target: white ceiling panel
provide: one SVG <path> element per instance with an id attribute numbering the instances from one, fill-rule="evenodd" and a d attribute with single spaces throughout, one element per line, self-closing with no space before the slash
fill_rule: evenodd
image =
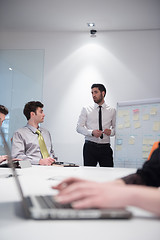
<path id="1" fill-rule="evenodd" d="M 29 31 L 33 32 L 38 31 L 88 31 L 87 22 L 93 22 L 96 24 L 95 28 L 99 31 L 133 30 L 160 29 L 160 0 L 78 0 L 80 1 L 74 0 L 0 0 L 0 31 Z"/>

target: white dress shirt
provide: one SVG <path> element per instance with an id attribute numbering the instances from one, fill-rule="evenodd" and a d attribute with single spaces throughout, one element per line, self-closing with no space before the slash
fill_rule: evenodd
<path id="1" fill-rule="evenodd" d="M 32 126 L 28 124 L 26 126 L 20 129 L 19 129 L 14 133 L 12 143 L 12 157 L 14 158 L 18 158 L 24 160 L 28 160 L 32 163 L 30 164 L 39 164 L 39 160 L 43 158 L 42 157 L 39 145 L 38 138 L 38 134 L 36 134 L 36 130 L 38 130 Z M 38 129 L 40 130 L 45 142 L 48 152 L 52 158 L 53 156 L 54 158 L 54 153 L 52 145 L 51 136 L 48 130 L 40 127 Z"/>
<path id="2" fill-rule="evenodd" d="M 103 130 L 107 129 L 111 129 L 111 134 L 112 135 L 108 136 L 105 134 L 103 134 L 103 139 L 92 136 L 92 131 L 98 129 L 99 129 L 99 105 L 95 103 L 94 106 L 83 107 L 83 108 L 79 117 L 79 119 L 77 125 L 77 129 L 76 127 L 77 132 L 84 135 L 86 140 L 98 143 L 110 143 L 110 136 L 114 136 L 115 134 L 116 115 L 116 111 L 115 109 L 110 107 L 104 102 L 102 106 L 102 126 Z"/>

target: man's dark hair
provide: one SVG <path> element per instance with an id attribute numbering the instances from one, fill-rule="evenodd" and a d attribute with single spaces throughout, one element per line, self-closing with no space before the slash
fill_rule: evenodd
<path id="1" fill-rule="evenodd" d="M 3 115 L 7 115 L 9 111 L 8 110 L 5 106 L 1 105 L 0 106 L 0 113 L 5 114 Z"/>
<path id="2" fill-rule="evenodd" d="M 43 108 L 44 105 L 40 102 L 38 101 L 31 101 L 27 103 L 26 103 L 24 107 L 23 112 L 27 119 L 28 121 L 30 118 L 30 113 L 32 112 L 36 113 L 36 111 L 38 107 Z"/>
<path id="3" fill-rule="evenodd" d="M 104 85 L 102 84 L 94 84 L 90 87 L 92 88 L 90 89 L 97 88 L 101 91 L 100 92 L 104 91 L 106 96 L 106 89 Z"/>

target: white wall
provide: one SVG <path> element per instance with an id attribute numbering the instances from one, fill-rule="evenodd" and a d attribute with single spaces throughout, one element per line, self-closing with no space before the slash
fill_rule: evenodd
<path id="1" fill-rule="evenodd" d="M 0 49 L 45 49 L 44 83 L 43 90 L 43 103 L 46 105 L 44 109 L 46 116 L 44 125 L 49 129 L 52 135 L 56 153 L 60 160 L 67 161 L 74 161 L 82 165 L 82 149 L 84 140 L 82 135 L 78 134 L 75 130 L 78 117 L 80 113 L 82 106 L 92 103 L 90 88 L 91 84 L 100 82 L 106 85 L 107 91 L 106 102 L 111 106 L 116 107 L 116 103 L 122 101 L 134 100 L 160 97 L 160 31 L 127 31 L 125 32 L 98 32 L 96 38 L 91 38 L 88 33 L 62 33 L 58 32 L 52 33 L 0 33 Z"/>

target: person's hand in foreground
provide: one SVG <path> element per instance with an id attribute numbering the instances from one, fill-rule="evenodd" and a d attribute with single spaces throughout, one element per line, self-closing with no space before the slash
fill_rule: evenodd
<path id="1" fill-rule="evenodd" d="M 69 186 L 74 184 L 77 183 L 84 183 L 88 184 L 88 183 L 92 184 L 96 183 L 95 184 L 98 182 L 90 181 L 83 179 L 72 177 L 70 178 L 68 178 L 64 180 L 56 186 L 53 186 L 53 189 L 57 189 L 60 192 L 65 189 L 69 187 Z M 105 184 L 125 184 L 123 180 L 122 179 L 118 179 L 110 182 L 106 182 Z"/>
<path id="2" fill-rule="evenodd" d="M 73 207 L 76 208 L 87 208 L 96 207 L 100 208 L 113 207 L 123 207 L 125 203 L 120 203 L 119 201 L 114 203 L 113 204 L 112 199 L 116 197 L 118 193 L 113 194 L 112 192 L 112 196 L 111 199 L 107 192 L 111 191 L 112 185 L 114 185 L 118 186 L 120 184 L 116 184 L 114 181 L 109 183 L 110 182 L 104 183 L 99 183 L 85 180 L 73 178 L 68 178 L 70 179 L 65 180 L 61 183 L 53 188 L 59 190 L 59 194 L 56 196 L 56 200 L 62 203 L 69 203 L 71 202 Z"/>
<path id="3" fill-rule="evenodd" d="M 160 190 L 156 188 L 143 186 L 139 186 L 129 185 L 123 184 L 122 180 L 118 181 L 99 183 L 75 178 L 71 178 L 66 180 L 52 188 L 59 190 L 58 194 L 55 198 L 57 201 L 63 204 L 67 203 L 71 203 L 73 208 L 79 209 L 84 208 L 118 208 L 130 206 L 135 206 L 150 211 L 155 214 L 160 216 Z"/>

